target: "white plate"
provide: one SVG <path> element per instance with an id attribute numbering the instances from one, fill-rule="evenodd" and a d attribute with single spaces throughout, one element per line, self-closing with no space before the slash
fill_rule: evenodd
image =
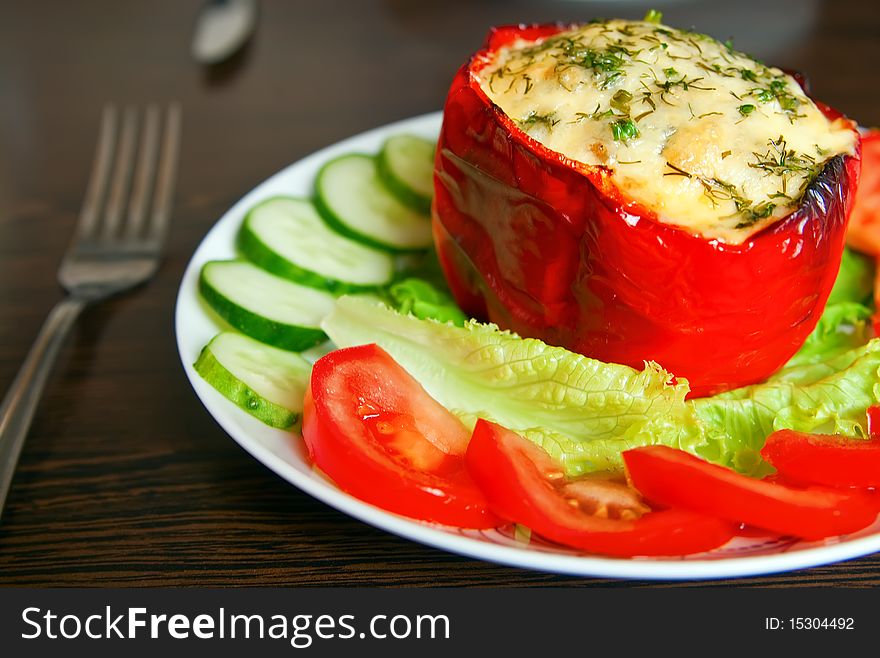
<path id="1" fill-rule="evenodd" d="M 781 537 L 739 537 L 720 549 L 705 554 L 675 559 L 624 559 L 590 556 L 541 542 L 526 543 L 517 539 L 510 530 L 470 531 L 432 526 L 394 515 L 353 498 L 311 470 L 300 437 L 269 428 L 234 406 L 197 375 L 192 366 L 201 349 L 220 329 L 197 294 L 198 273 L 205 261 L 234 257 L 234 238 L 246 211 L 261 200 L 276 195 L 310 195 L 315 175 L 322 163 L 346 152 L 376 153 L 387 136 L 405 131 L 433 139 L 437 138 L 442 114 L 434 113 L 385 126 L 342 141 L 285 168 L 255 188 L 225 213 L 203 240 L 186 269 L 178 295 L 175 322 L 179 353 L 189 380 L 210 414 L 240 445 L 264 465 L 306 493 L 359 520 L 411 540 L 475 558 L 537 570 L 587 576 L 654 579 L 702 579 L 752 575 L 798 569 L 861 556 L 880 550 L 880 520 L 869 528 L 846 538 L 808 543 Z"/>

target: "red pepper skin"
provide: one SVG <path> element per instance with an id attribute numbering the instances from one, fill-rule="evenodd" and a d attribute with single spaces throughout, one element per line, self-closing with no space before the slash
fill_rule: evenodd
<path id="1" fill-rule="evenodd" d="M 531 40 L 563 30 L 566 25 L 496 27 L 489 35 L 485 47 L 458 71 L 448 94 L 435 162 L 434 237 L 439 257 L 454 297 L 467 313 L 508 329 L 606 361 L 642 368 L 644 360 L 654 360 L 677 376 L 689 379 L 692 396 L 702 396 L 761 381 L 780 367 L 793 355 L 817 323 L 839 269 L 847 221 L 859 173 L 859 155 L 833 158 L 806 192 L 799 209 L 737 246 L 707 240 L 658 221 L 654 213 L 625 198 L 611 182 L 609 170 L 572 161 L 534 141 L 486 97 L 473 73 L 485 64 L 488 53 L 519 38 Z M 820 104 L 829 118 L 842 115 Z"/>

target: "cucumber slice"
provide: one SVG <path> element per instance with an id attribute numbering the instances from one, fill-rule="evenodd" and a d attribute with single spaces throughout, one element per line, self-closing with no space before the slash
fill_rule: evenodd
<path id="1" fill-rule="evenodd" d="M 335 299 L 330 293 L 294 283 L 271 274 L 244 260 L 210 261 L 202 267 L 199 283 L 200 294 L 216 312 L 231 325 L 243 333 L 262 342 L 283 349 L 299 352 L 327 340 L 320 326 L 321 321 L 334 307 Z"/>
<path id="2" fill-rule="evenodd" d="M 193 367 L 211 385 L 235 404 L 267 425 L 281 429 L 289 428 L 297 422 L 302 412 L 304 395 L 309 381 L 311 366 L 301 355 L 271 347 L 236 332 L 223 332 L 214 337 L 203 349 Z"/>
<path id="3" fill-rule="evenodd" d="M 378 176 L 375 157 L 359 154 L 350 154 L 331 161 L 323 166 L 317 175 L 315 204 L 318 210 L 331 226 L 342 234 L 368 245 L 391 251 L 404 251 L 424 249 L 431 245 L 432 239 L 430 219 L 404 204 L 391 193 Z"/>
<path id="4" fill-rule="evenodd" d="M 337 294 L 373 289 L 387 284 L 393 276 L 393 260 L 388 253 L 371 248 L 342 236 L 328 227 L 310 201 L 304 199 L 277 197 L 263 202 L 251 209 L 246 216 L 238 236 L 238 246 L 243 255 L 256 264 L 270 272 L 308 286 L 329 290 Z"/>
<path id="5" fill-rule="evenodd" d="M 406 134 L 393 136 L 386 140 L 377 158 L 378 173 L 390 191 L 407 205 L 425 214 L 430 214 L 431 201 L 433 196 L 433 176 L 435 143 L 421 138 Z"/>

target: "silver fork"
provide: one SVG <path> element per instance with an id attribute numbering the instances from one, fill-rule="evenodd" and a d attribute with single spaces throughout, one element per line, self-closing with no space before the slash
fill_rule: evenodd
<path id="1" fill-rule="evenodd" d="M 92 173 L 75 233 L 58 271 L 59 281 L 68 293 L 50 312 L 0 407 L 0 511 L 1 515 L 22 447 L 48 376 L 66 337 L 81 311 L 87 306 L 145 282 L 157 271 L 169 220 L 180 137 L 180 107 L 172 105 L 163 111 L 155 106 L 147 107 L 141 123 L 137 109 L 127 107 L 122 114 L 112 105 L 104 109 Z"/>

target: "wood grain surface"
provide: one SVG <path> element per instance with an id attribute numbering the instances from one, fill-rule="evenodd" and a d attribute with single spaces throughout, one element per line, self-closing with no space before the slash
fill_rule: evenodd
<path id="1" fill-rule="evenodd" d="M 149 285 L 85 313 L 60 358 L 26 444 L 0 528 L 0 584 L 42 586 L 368 585 L 387 586 L 653 586 L 658 584 L 582 579 L 503 567 L 456 556 L 403 540 L 344 516 L 295 489 L 248 456 L 214 423 L 191 390 L 178 359 L 172 325 L 174 299 L 185 265 L 204 234 L 233 202 L 273 172 L 321 147 L 375 126 L 441 108 L 451 77 L 493 23 L 583 19 L 599 16 L 641 17 L 648 5 L 664 9 L 667 22 L 734 38 L 737 46 L 767 61 L 808 72 L 816 95 L 867 125 L 880 124 L 880 76 L 877 61 L 880 9 L 874 0 L 631 3 L 428 0 L 286 2 L 263 0 L 256 39 L 233 62 L 207 71 L 190 58 L 189 47 L 198 1 L 0 2 L 0 391 L 6 391 L 49 309 L 62 296 L 54 275 L 83 199 L 102 104 L 179 100 L 184 110 L 183 146 L 170 241 L 162 269 Z M 839 564 L 787 574 L 714 583 L 739 586 L 880 585 L 880 554 Z M 686 587 L 701 583 L 660 584 Z"/>

